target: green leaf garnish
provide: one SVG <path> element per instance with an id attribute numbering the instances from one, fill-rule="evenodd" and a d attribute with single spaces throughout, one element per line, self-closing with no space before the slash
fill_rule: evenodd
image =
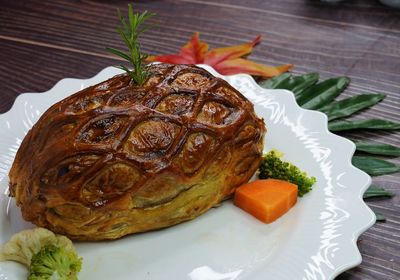
<path id="1" fill-rule="evenodd" d="M 360 120 L 351 121 L 343 120 L 337 120 L 329 122 L 328 127 L 330 131 L 340 131 L 356 129 L 368 129 L 391 130 L 396 130 L 400 129 L 400 123 L 379 119 L 362 119 Z"/>
<path id="2" fill-rule="evenodd" d="M 336 78 L 329 79 L 308 88 L 296 96 L 296 100 L 300 106 L 306 109 L 317 109 L 322 107 L 331 102 L 335 98 L 343 92 L 350 82 L 350 79 L 347 77 L 338 77 Z"/>
<path id="3" fill-rule="evenodd" d="M 125 44 L 128 48 L 128 53 L 126 53 L 117 49 L 108 47 L 106 50 L 111 53 L 120 57 L 128 61 L 133 66 L 133 70 L 128 69 L 125 65 L 121 65 L 117 67 L 127 72 L 135 83 L 140 86 L 144 84 L 150 74 L 144 65 L 144 61 L 147 57 L 147 55 L 141 52 L 141 48 L 138 39 L 140 35 L 151 26 L 143 23 L 156 14 L 145 11 L 142 13 L 134 13 L 131 4 L 128 4 L 128 21 L 124 17 L 118 8 L 117 11 L 120 24 L 117 28 L 118 33 Z"/>
<path id="4" fill-rule="evenodd" d="M 363 196 L 364 199 L 375 197 L 390 197 L 394 196 L 394 193 L 388 191 L 380 187 L 375 186 L 371 185 L 366 191 Z"/>
<path id="5" fill-rule="evenodd" d="M 319 78 L 319 74 L 317 73 L 308 73 L 308 74 L 297 76 L 292 76 L 288 79 L 285 80 L 281 82 L 278 86 L 280 89 L 284 89 L 291 90 L 295 95 L 300 93 L 307 88 L 317 83 Z"/>
<path id="6" fill-rule="evenodd" d="M 371 154 L 379 155 L 392 156 L 400 156 L 400 148 L 392 145 L 387 144 L 375 143 L 361 141 L 357 141 L 355 142 L 356 146 L 356 150 Z"/>
<path id="7" fill-rule="evenodd" d="M 318 82 L 319 78 L 319 74 L 317 73 L 309 73 L 304 75 L 295 77 L 291 77 L 291 78 L 288 82 L 283 84 L 284 88 L 292 91 L 295 95 L 300 93 L 311 86 L 312 86 Z"/>
<path id="8" fill-rule="evenodd" d="M 317 83 L 319 78 L 319 73 L 310 73 L 298 76 L 294 76 L 288 73 L 285 73 L 260 83 L 260 86 L 267 89 L 284 89 L 291 90 L 293 93 L 298 94 L 309 87 Z"/>
<path id="9" fill-rule="evenodd" d="M 260 83 L 260 86 L 267 89 L 275 89 L 279 88 L 280 90 L 280 84 L 291 77 L 291 74 L 289 73 L 284 73 L 282 74 L 277 76 L 269 79 Z"/>
<path id="10" fill-rule="evenodd" d="M 376 176 L 388 174 L 395 173 L 400 171 L 400 165 L 398 165 L 388 161 L 376 158 L 363 156 L 353 156 L 352 161 L 353 165 L 367 173 L 372 176 Z"/>
<path id="11" fill-rule="evenodd" d="M 374 212 L 376 216 L 376 221 L 379 222 L 385 222 L 386 220 L 385 216 L 381 213 L 377 212 L 374 211 Z"/>
<path id="12" fill-rule="evenodd" d="M 340 118 L 349 116 L 363 109 L 367 108 L 376 104 L 385 98 L 385 94 L 361 94 L 348 98 L 338 101 L 333 102 L 319 109 L 319 111 L 324 112 L 328 117 L 329 121 Z"/>

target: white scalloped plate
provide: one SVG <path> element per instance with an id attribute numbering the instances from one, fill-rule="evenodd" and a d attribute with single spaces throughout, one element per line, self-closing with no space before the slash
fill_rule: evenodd
<path id="1" fill-rule="evenodd" d="M 311 193 L 300 199 L 288 213 L 272 224 L 265 225 L 227 201 L 221 207 L 212 209 L 195 220 L 162 230 L 134 235 L 112 242 L 76 243 L 77 249 L 85 261 L 79 279 L 142 279 L 237 280 L 241 279 L 256 280 L 332 279 L 345 270 L 360 264 L 361 258 L 356 242 L 359 235 L 374 223 L 376 217 L 363 201 L 362 195 L 370 183 L 370 177 L 352 165 L 350 161 L 356 147 L 352 142 L 328 132 L 326 116 L 321 113 L 302 109 L 297 105 L 291 92 L 283 90 L 266 90 L 259 87 L 249 75 L 220 76 L 211 67 L 205 67 L 210 72 L 225 79 L 253 102 L 258 115 L 264 118 L 268 128 L 265 150 L 275 148 L 285 153 L 285 158 L 316 177 L 318 182 Z M 11 110 L 0 117 L 0 243 L 6 242 L 12 234 L 34 226 L 23 221 L 19 210 L 7 196 L 8 171 L 23 137 L 44 111 L 56 102 L 77 91 L 111 77 L 121 71 L 111 67 L 103 70 L 91 79 L 62 79 L 50 90 L 41 94 L 28 93 L 18 96 Z M 0 279 L 26 279 L 26 270 L 21 265 L 10 262 L 0 263 Z"/>

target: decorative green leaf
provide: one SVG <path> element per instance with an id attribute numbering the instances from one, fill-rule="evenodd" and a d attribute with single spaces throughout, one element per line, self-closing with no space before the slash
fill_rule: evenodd
<path id="1" fill-rule="evenodd" d="M 333 102 L 319 109 L 319 111 L 326 113 L 329 121 L 340 118 L 350 116 L 356 112 L 374 105 L 379 102 L 385 98 L 385 94 L 363 94 Z"/>
<path id="2" fill-rule="evenodd" d="M 371 185 L 366 191 L 363 196 L 364 199 L 375 197 L 392 197 L 394 194 L 380 187 L 375 186 Z"/>
<path id="3" fill-rule="evenodd" d="M 329 121 L 328 127 L 330 131 L 340 131 L 356 129 L 371 129 L 392 130 L 396 130 L 400 129 L 400 124 L 398 123 L 393 122 L 379 119 L 364 119 L 360 120 L 351 121 L 341 120 L 337 120 L 330 122 Z"/>
<path id="4" fill-rule="evenodd" d="M 319 79 L 319 74 L 317 73 L 309 73 L 295 78 L 294 77 L 293 85 L 294 85 L 291 89 L 295 95 L 298 94 L 299 94 L 304 90 L 317 83 Z"/>
<path id="5" fill-rule="evenodd" d="M 339 95 L 343 92 L 350 82 L 350 79 L 347 77 L 338 77 L 336 78 L 329 79 L 310 87 L 298 94 L 296 100 L 300 106 L 306 109 L 318 109 L 322 107 L 330 102 Z"/>
<path id="6" fill-rule="evenodd" d="M 290 78 L 292 74 L 288 73 L 284 73 L 280 75 L 269 79 L 258 84 L 262 87 L 268 89 L 274 89 L 279 88 L 279 85 L 284 81 Z"/>
<path id="7" fill-rule="evenodd" d="M 393 145 L 386 144 L 374 143 L 361 141 L 357 141 L 355 142 L 357 151 L 360 151 L 368 153 L 377 155 L 396 156 L 400 156 L 400 147 L 393 146 Z"/>
<path id="8" fill-rule="evenodd" d="M 386 220 L 385 216 L 381 213 L 377 212 L 374 211 L 374 212 L 376 216 L 376 221 L 379 222 L 385 222 Z"/>
<path id="9" fill-rule="evenodd" d="M 387 174 L 395 173 L 400 171 L 400 166 L 388 161 L 376 158 L 371 157 L 359 156 L 353 156 L 352 161 L 353 165 L 358 168 L 364 171 L 370 175 L 373 176 L 377 176 Z"/>
<path id="10" fill-rule="evenodd" d="M 287 79 L 284 80 L 276 86 L 276 88 L 283 89 L 291 90 L 292 92 L 296 94 L 317 83 L 319 78 L 319 74 L 317 73 L 309 73 L 304 75 L 298 76 L 292 76 Z"/>

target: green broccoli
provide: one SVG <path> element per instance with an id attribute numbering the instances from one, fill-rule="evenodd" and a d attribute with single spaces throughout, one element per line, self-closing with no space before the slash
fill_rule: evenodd
<path id="1" fill-rule="evenodd" d="M 29 280 L 78 280 L 77 275 L 81 268 L 82 259 L 78 257 L 75 251 L 67 250 L 63 247 L 57 247 L 53 245 L 48 245 L 43 247 L 39 252 L 32 257 L 30 267 L 30 273 L 28 279 Z"/>
<path id="2" fill-rule="evenodd" d="M 56 234 L 44 228 L 36 228 L 32 229 L 24 230 L 13 235 L 9 241 L 0 248 L 0 261 L 16 261 L 28 267 L 30 273 L 28 279 L 31 280 L 76 280 L 82 264 L 82 259 L 78 256 L 71 240 L 64 236 Z"/>
<path id="3" fill-rule="evenodd" d="M 283 161 L 280 159 L 282 155 L 281 153 L 275 150 L 272 150 L 264 156 L 259 169 L 259 179 L 266 179 L 271 178 L 285 180 L 297 185 L 298 187 L 298 196 L 302 197 L 305 194 L 311 191 L 313 185 L 316 181 L 316 177 L 308 177 L 307 173 L 302 171 L 296 166 L 288 162 Z"/>

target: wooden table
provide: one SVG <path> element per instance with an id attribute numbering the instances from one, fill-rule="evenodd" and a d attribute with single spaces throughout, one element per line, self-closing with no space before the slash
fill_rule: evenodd
<path id="1" fill-rule="evenodd" d="M 135 4 L 136 9 L 147 10 L 157 13 L 160 24 L 145 34 L 142 41 L 144 51 L 153 54 L 175 53 L 195 31 L 201 32 L 201 37 L 212 46 L 223 46 L 247 42 L 260 33 L 265 40 L 252 55 L 252 59 L 267 64 L 294 63 L 294 73 L 320 72 L 322 78 L 343 75 L 351 77 L 352 83 L 344 95 L 353 95 L 365 92 L 379 92 L 387 94 L 387 98 L 374 108 L 361 113 L 356 117 L 377 117 L 400 122 L 400 12 L 386 7 L 373 0 L 346 1 L 338 5 L 329 5 L 318 1 L 282 0 L 265 1 L 261 0 L 203 0 L 151 0 Z M 46 91 L 60 79 L 66 77 L 89 78 L 107 66 L 119 63 L 114 57 L 105 52 L 105 46 L 122 46 L 115 29 L 117 23 L 115 9 L 119 7 L 125 10 L 127 1 L 72 1 L 68 0 L 32 1 L 2 0 L 0 11 L 0 112 L 5 112 L 11 107 L 16 96 L 24 92 L 37 92 Z M 369 206 L 385 215 L 388 222 L 376 224 L 360 237 L 359 247 L 364 260 L 361 265 L 342 274 L 336 279 L 400 279 L 400 174 L 375 177 L 373 182 L 396 193 L 395 198 L 368 200 Z M 362 131 L 345 135 L 356 138 L 400 145 L 400 133 Z M 399 158 L 391 161 L 399 163 Z"/>

